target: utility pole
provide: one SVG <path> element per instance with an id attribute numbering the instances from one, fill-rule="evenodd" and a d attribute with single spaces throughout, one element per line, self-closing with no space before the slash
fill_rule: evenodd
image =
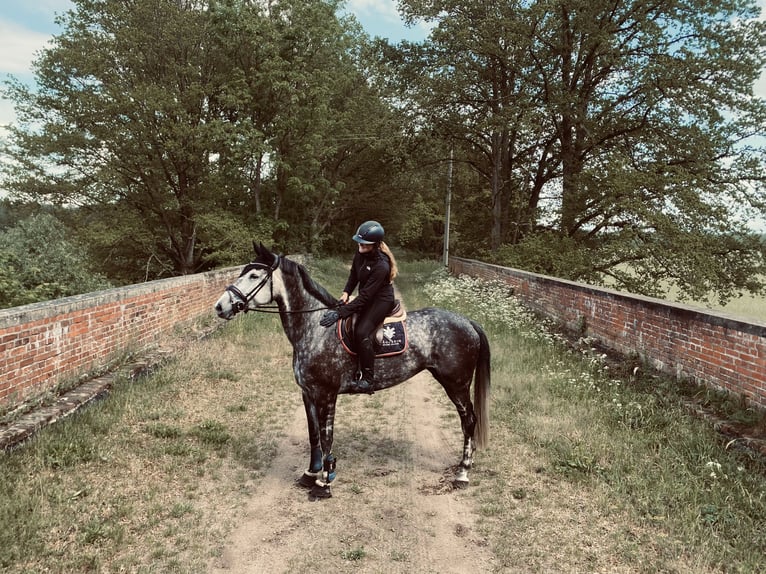
<path id="1" fill-rule="evenodd" d="M 450 228 L 451 206 L 452 180 L 453 168 L 454 144 L 450 150 L 450 158 L 448 166 L 448 178 L 446 200 L 445 230 L 444 235 L 443 258 L 443 263 L 446 268 L 449 263 L 449 242 Z"/>

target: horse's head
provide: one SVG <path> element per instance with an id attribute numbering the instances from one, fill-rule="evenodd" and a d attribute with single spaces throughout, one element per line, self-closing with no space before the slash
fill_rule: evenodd
<path id="1" fill-rule="evenodd" d="M 280 265 L 280 258 L 265 247 L 254 243 L 254 247 L 256 256 L 255 260 L 244 267 L 239 277 L 233 284 L 228 286 L 215 305 L 215 310 L 219 317 L 227 320 L 232 318 L 238 313 L 242 311 L 246 312 L 260 305 L 271 303 L 274 297 L 273 288 L 273 273 Z"/>

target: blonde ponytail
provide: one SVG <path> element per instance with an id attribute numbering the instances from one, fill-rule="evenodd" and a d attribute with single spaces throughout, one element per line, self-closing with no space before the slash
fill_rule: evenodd
<path id="1" fill-rule="evenodd" d="M 398 274 L 398 267 L 395 259 L 393 254 L 390 249 L 385 242 L 381 241 L 380 244 L 380 250 L 389 258 L 390 264 L 390 275 L 389 279 L 392 283 Z"/>

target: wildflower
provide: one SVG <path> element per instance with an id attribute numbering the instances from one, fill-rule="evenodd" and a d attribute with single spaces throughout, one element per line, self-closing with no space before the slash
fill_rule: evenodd
<path id="1" fill-rule="evenodd" d="M 720 473 L 722 467 L 720 463 L 714 461 L 710 461 L 705 464 L 706 469 L 710 469 L 709 476 L 713 479 L 717 479 L 718 475 L 717 472 Z"/>

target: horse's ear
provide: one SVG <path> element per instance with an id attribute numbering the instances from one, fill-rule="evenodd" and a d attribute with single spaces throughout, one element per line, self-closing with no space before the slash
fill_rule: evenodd
<path id="1" fill-rule="evenodd" d="M 255 252 L 256 258 L 267 258 L 275 255 L 261 242 L 257 243 L 253 239 L 253 247 Z"/>

